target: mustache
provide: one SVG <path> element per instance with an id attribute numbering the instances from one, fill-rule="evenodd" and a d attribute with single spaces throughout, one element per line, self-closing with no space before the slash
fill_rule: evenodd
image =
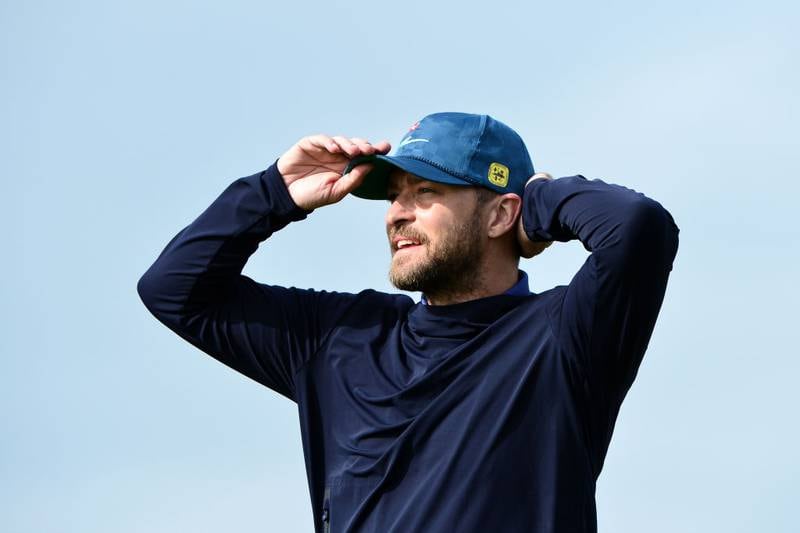
<path id="1" fill-rule="evenodd" d="M 391 244 L 397 236 L 404 239 L 412 240 L 421 244 L 425 243 L 427 240 L 423 234 L 419 233 L 414 230 L 410 228 L 405 228 L 401 229 L 392 229 L 387 232 L 388 237 Z"/>

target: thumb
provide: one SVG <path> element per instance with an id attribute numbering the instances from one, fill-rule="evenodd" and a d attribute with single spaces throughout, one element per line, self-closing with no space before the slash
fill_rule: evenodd
<path id="1" fill-rule="evenodd" d="M 371 164 L 362 164 L 353 168 L 349 173 L 345 174 L 333 184 L 332 194 L 338 201 L 361 185 L 365 177 L 375 166 Z"/>

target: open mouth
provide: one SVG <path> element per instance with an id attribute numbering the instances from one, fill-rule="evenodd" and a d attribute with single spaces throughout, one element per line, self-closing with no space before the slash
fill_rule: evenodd
<path id="1" fill-rule="evenodd" d="M 399 250 L 411 248 L 421 245 L 419 243 L 411 240 L 400 240 L 397 244 L 397 249 Z"/>
<path id="2" fill-rule="evenodd" d="M 420 247 L 422 245 L 418 242 L 410 239 L 401 239 L 397 241 L 396 247 L 396 251 L 398 252 L 415 249 Z"/>

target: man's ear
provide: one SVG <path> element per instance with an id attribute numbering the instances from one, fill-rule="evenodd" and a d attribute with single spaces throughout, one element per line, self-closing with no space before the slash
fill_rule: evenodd
<path id="1" fill-rule="evenodd" d="M 515 231 L 518 218 L 521 211 L 522 200 L 519 195 L 512 193 L 508 193 L 500 196 L 494 201 L 490 203 L 490 210 L 487 222 L 487 235 L 491 238 L 498 238 L 510 231 Z"/>

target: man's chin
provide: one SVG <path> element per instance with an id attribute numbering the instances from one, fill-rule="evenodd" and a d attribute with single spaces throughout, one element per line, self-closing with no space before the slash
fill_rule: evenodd
<path id="1" fill-rule="evenodd" d="M 419 275 L 408 262 L 403 261 L 404 264 L 400 265 L 393 259 L 389 274 L 389 280 L 397 289 L 414 292 L 421 290 L 418 279 Z"/>
<path id="2" fill-rule="evenodd" d="M 389 280 L 393 286 L 400 290 L 411 291 L 415 291 L 412 281 L 409 277 L 403 273 L 396 272 L 395 269 L 391 269 L 389 275 Z"/>

